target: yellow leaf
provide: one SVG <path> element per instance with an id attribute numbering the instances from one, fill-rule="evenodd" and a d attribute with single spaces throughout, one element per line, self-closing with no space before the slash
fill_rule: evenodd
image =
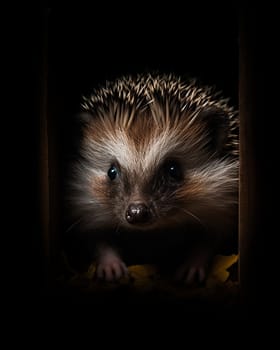
<path id="1" fill-rule="evenodd" d="M 216 255 L 214 259 L 212 266 L 207 279 L 206 282 L 206 287 L 209 288 L 213 287 L 222 283 L 226 282 L 229 276 L 229 272 L 226 270 L 238 261 L 238 255 L 222 256 L 224 255 Z"/>
<path id="2" fill-rule="evenodd" d="M 153 286 L 160 286 L 164 288 L 170 284 L 158 275 L 158 270 L 155 265 L 143 264 L 145 265 L 133 265 L 128 267 L 129 275 L 128 277 L 124 277 L 115 284 L 97 284 L 94 278 L 96 270 L 96 263 L 92 263 L 86 272 L 80 274 L 78 273 L 74 274 L 71 280 L 74 283 L 79 283 L 91 281 L 91 287 L 102 288 L 115 288 L 119 285 L 130 285 L 136 287 L 153 288 Z M 238 261 L 238 255 L 231 255 L 227 256 L 221 255 L 216 255 L 213 261 L 213 263 L 206 280 L 206 288 L 210 288 L 215 287 L 224 283 L 228 280 L 230 274 L 228 270 L 232 265 Z"/>
<path id="3" fill-rule="evenodd" d="M 86 276 L 91 279 L 92 278 L 94 277 L 96 269 L 96 264 L 95 262 L 91 264 L 88 269 L 86 273 Z"/>
<path id="4" fill-rule="evenodd" d="M 129 272 L 131 276 L 132 277 L 136 279 L 136 278 L 145 279 L 150 279 L 150 277 L 155 275 L 157 271 L 156 267 L 152 265 L 133 265 L 128 268 Z"/>
<path id="5" fill-rule="evenodd" d="M 132 280 L 135 287 L 140 287 L 147 286 L 151 283 L 153 278 L 156 276 L 157 272 L 157 268 L 153 265 L 143 264 L 145 265 L 135 265 L 131 266 L 128 268 L 129 272 L 130 280 Z"/>

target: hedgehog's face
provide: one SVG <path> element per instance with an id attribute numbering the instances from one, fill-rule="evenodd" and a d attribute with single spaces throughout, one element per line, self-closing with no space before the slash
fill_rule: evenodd
<path id="1" fill-rule="evenodd" d="M 128 130 L 102 122 L 95 122 L 86 129 L 82 153 L 85 160 L 79 175 L 79 207 L 81 219 L 94 227 L 107 227 L 135 229 L 151 229 L 177 225 L 189 221 L 194 221 L 200 224 L 205 220 L 205 214 L 211 216 L 212 210 L 224 209 L 232 205 L 236 200 L 237 170 L 237 164 L 233 165 L 229 160 L 222 160 L 213 156 L 216 150 L 211 148 L 214 143 L 203 125 L 192 126 L 188 131 L 184 124 L 161 128 L 152 124 L 150 119 L 142 119 L 141 125 L 136 125 Z"/>
<path id="2" fill-rule="evenodd" d="M 151 141 L 150 146 L 145 152 L 141 148 L 137 150 L 134 146 L 128 143 L 128 139 L 125 140 L 125 135 L 122 135 L 120 140 L 115 139 L 113 144 L 106 143 L 106 147 L 114 148 L 113 154 L 108 154 L 104 159 L 105 153 L 104 151 L 102 158 L 96 159 L 95 157 L 95 162 L 100 164 L 100 167 L 92 169 L 92 176 L 88 178 L 88 190 L 91 195 L 91 201 L 95 203 L 93 210 L 93 217 L 98 211 L 99 215 L 98 219 L 105 220 L 104 224 L 111 224 L 132 229 L 147 229 L 161 226 L 178 212 L 179 200 L 176 194 L 184 186 L 185 178 L 185 172 L 184 165 L 179 158 L 167 156 L 161 157 L 153 147 L 159 147 Z M 105 152 L 105 144 L 103 148 Z"/>
<path id="3" fill-rule="evenodd" d="M 107 207 L 111 212 L 111 220 L 117 220 L 120 225 L 128 228 L 147 229 L 161 226 L 178 212 L 178 200 L 176 193 L 184 183 L 184 174 L 183 167 L 178 160 L 169 158 L 164 160 L 156 167 L 148 172 L 140 164 L 135 168 L 128 168 L 126 163 L 124 167 L 116 160 L 111 163 L 106 174 L 98 184 L 92 183 L 94 193 L 100 193 L 100 185 L 103 187 L 102 194 L 108 197 L 103 199 L 103 203 L 107 203 Z M 140 155 L 138 160 L 141 164 Z"/>

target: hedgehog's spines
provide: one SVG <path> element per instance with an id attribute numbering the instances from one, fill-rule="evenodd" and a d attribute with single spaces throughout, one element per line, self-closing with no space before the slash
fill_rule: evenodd
<path id="1" fill-rule="evenodd" d="M 177 126 L 183 114 L 189 117 L 188 124 L 190 126 L 194 123 L 200 111 L 207 107 L 215 107 L 220 109 L 227 115 L 229 123 L 229 128 L 225 148 L 229 150 L 233 154 L 238 154 L 238 122 L 237 113 L 233 107 L 229 105 L 229 99 L 223 97 L 221 91 L 217 91 L 212 87 L 199 85 L 196 79 L 191 79 L 187 82 L 172 74 L 147 74 L 145 75 L 139 74 L 134 77 L 130 75 L 126 76 L 115 81 L 106 81 L 104 87 L 95 88 L 89 97 L 83 96 L 81 106 L 83 111 L 90 112 L 92 115 L 102 119 L 109 118 L 126 130 L 133 122 L 136 115 L 149 111 L 154 121 L 161 129 L 169 125 Z"/>

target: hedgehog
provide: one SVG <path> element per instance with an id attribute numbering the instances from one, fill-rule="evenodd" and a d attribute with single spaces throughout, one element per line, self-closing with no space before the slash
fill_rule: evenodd
<path id="1" fill-rule="evenodd" d="M 229 242 L 237 236 L 238 204 L 238 112 L 229 103 L 229 99 L 224 97 L 211 86 L 202 85 L 195 79 L 188 80 L 174 74 L 139 74 L 121 77 L 96 88 L 87 96 L 83 96 L 79 115 L 82 128 L 78 158 L 71 167 L 69 194 L 71 217 L 80 235 L 87 235 L 89 248 L 96 265 L 96 277 L 109 282 L 118 280 L 128 275 L 129 264 L 154 263 L 166 271 L 171 271 L 174 278 L 190 284 L 205 281 L 213 257 Z"/>

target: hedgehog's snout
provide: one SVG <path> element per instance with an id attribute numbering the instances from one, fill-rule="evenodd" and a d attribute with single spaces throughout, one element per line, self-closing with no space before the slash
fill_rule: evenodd
<path id="1" fill-rule="evenodd" d="M 149 223 L 149 222 L 152 218 L 152 214 L 150 209 L 145 203 L 141 202 L 136 202 L 129 204 L 129 205 L 125 214 L 126 221 L 130 224 L 142 224 Z"/>

